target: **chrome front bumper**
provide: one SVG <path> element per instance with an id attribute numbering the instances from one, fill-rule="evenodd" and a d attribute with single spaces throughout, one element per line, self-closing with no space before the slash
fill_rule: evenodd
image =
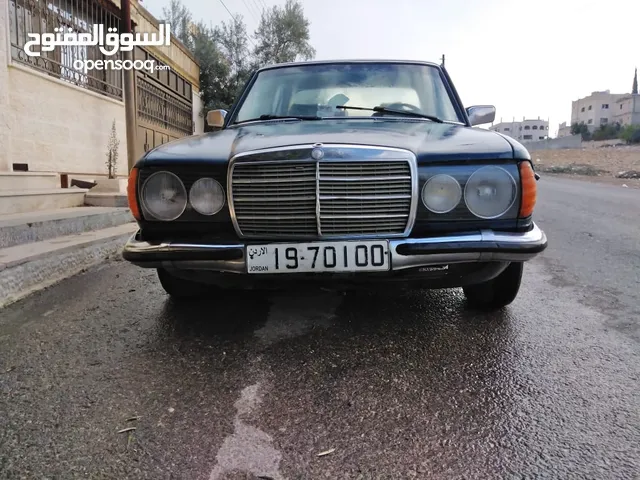
<path id="1" fill-rule="evenodd" d="M 409 238 L 389 240 L 392 271 L 448 264 L 478 262 L 518 262 L 530 260 L 545 249 L 547 245 L 546 234 L 535 223 L 529 232 L 519 233 L 497 232 L 485 230 L 474 233 L 421 238 Z M 138 266 L 146 268 L 166 268 L 190 270 L 205 270 L 232 273 L 248 273 L 245 258 L 246 243 L 214 244 L 176 243 L 149 243 L 140 239 L 140 233 L 136 232 L 129 240 L 123 248 L 123 258 Z"/>

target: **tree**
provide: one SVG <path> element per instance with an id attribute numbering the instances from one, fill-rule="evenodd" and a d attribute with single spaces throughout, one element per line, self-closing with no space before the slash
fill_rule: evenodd
<path id="1" fill-rule="evenodd" d="M 224 22 L 219 26 L 215 28 L 213 35 L 220 51 L 226 62 L 229 71 L 223 89 L 226 93 L 226 97 L 223 102 L 226 107 L 232 105 L 235 99 L 257 65 L 250 55 L 248 44 L 248 37 L 245 25 L 241 16 L 236 16 L 233 20 L 228 23 Z"/>
<path id="2" fill-rule="evenodd" d="M 117 166 L 119 142 L 116 131 L 116 123 L 114 118 L 107 146 L 108 150 L 106 156 L 107 156 L 106 167 L 107 165 L 108 177 L 110 179 L 116 179 Z"/>
<path id="3" fill-rule="evenodd" d="M 180 0 L 171 0 L 168 8 L 166 7 L 163 8 L 164 22 L 170 24 L 173 35 L 191 51 L 193 47 L 192 38 L 192 16 L 190 11 L 182 4 Z"/>
<path id="4" fill-rule="evenodd" d="M 310 22 L 306 19 L 301 2 L 297 0 L 287 0 L 284 7 L 275 6 L 263 12 L 257 29 L 255 33 L 256 44 L 254 54 L 258 63 L 263 66 L 269 64 L 291 62 L 298 60 L 308 60 L 315 57 L 315 50 L 309 42 L 310 37 L 309 30 Z"/>
<path id="5" fill-rule="evenodd" d="M 200 89 L 203 106 L 202 116 L 207 111 L 216 108 L 223 108 L 228 107 L 228 100 L 229 96 L 226 90 L 226 86 L 229 73 L 229 67 L 216 43 L 214 31 L 201 22 L 191 28 L 192 53 L 200 65 Z"/>
<path id="6" fill-rule="evenodd" d="M 632 88 L 632 94 L 638 94 L 638 82 L 637 73 L 637 69 L 636 67 L 635 71 Z"/>
<path id="7" fill-rule="evenodd" d="M 591 134 L 589 130 L 587 125 L 583 122 L 579 122 L 581 123 L 573 123 L 571 126 L 571 134 L 574 135 L 581 135 L 583 140 L 587 141 L 591 139 Z"/>
<path id="8" fill-rule="evenodd" d="M 302 6 L 299 0 L 287 0 L 284 7 L 273 7 L 262 14 L 259 26 L 255 33 L 254 48 L 251 52 L 248 44 L 250 40 L 242 16 L 236 16 L 230 21 L 215 27 L 209 27 L 202 22 L 194 23 L 190 11 L 183 5 L 181 0 L 170 0 L 169 7 L 162 9 L 166 22 L 170 23 L 172 32 L 189 50 L 200 65 L 200 89 L 203 106 L 202 117 L 206 111 L 218 108 L 230 108 L 253 71 L 263 65 L 313 58 L 316 54 L 309 42 L 309 21 L 305 18 Z"/>

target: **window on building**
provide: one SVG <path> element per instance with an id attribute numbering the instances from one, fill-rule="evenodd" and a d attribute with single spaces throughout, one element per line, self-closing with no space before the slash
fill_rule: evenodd
<path id="1" fill-rule="evenodd" d="M 530 125 L 529 127 L 528 125 L 524 127 L 524 130 L 530 130 Z"/>
<path id="2" fill-rule="evenodd" d="M 532 128 L 533 130 L 537 130 L 538 128 L 537 124 L 536 126 L 535 124 Z"/>
<path id="3" fill-rule="evenodd" d="M 510 128 L 509 127 L 505 127 L 504 130 L 505 132 L 510 131 Z"/>
<path id="4" fill-rule="evenodd" d="M 588 107 L 588 110 L 592 110 L 592 106 L 590 104 Z"/>
<path id="5" fill-rule="evenodd" d="M 609 104 L 603 104 L 602 107 L 602 109 L 609 109 Z"/>
<path id="6" fill-rule="evenodd" d="M 87 46 L 62 46 L 61 53 L 61 78 L 63 78 L 79 85 L 86 85 L 88 82 L 88 76 L 81 73 L 75 69 L 74 63 L 77 61 L 86 61 L 87 57 Z"/>
<path id="7" fill-rule="evenodd" d="M 587 123 L 590 124 L 594 123 L 593 122 L 592 118 L 591 120 L 590 118 Z"/>
<path id="8" fill-rule="evenodd" d="M 524 135 L 523 138 L 525 140 L 530 140 L 532 139 L 532 135 Z"/>
<path id="9" fill-rule="evenodd" d="M 606 118 L 601 118 L 600 120 L 600 124 L 603 125 L 604 125 L 608 123 L 608 119 Z"/>
<path id="10" fill-rule="evenodd" d="M 623 108 L 623 104 L 621 103 L 620 105 L 620 109 L 622 109 Z"/>
<path id="11" fill-rule="evenodd" d="M 76 61 L 87 61 L 87 46 L 79 46 L 63 45 L 60 52 L 60 57 L 56 59 L 60 64 L 60 78 L 82 86 L 88 83 L 88 76 L 77 71 L 74 65 Z M 78 28 L 82 31 L 88 31 L 88 25 L 85 20 L 72 14 L 72 9 L 65 9 L 60 5 L 55 5 L 51 3 L 47 5 L 49 11 L 57 16 L 61 23 L 59 26 L 70 28 Z"/>
<path id="12" fill-rule="evenodd" d="M 585 107 L 582 107 L 581 110 L 581 112 L 585 112 Z"/>
<path id="13" fill-rule="evenodd" d="M 539 136 L 539 140 L 543 140 L 546 138 L 543 136 Z"/>

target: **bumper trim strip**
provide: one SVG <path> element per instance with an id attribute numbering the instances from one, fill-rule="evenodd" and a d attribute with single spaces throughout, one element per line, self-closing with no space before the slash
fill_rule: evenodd
<path id="1" fill-rule="evenodd" d="M 436 265 L 473 262 L 513 261 L 514 262 L 530 260 L 547 248 L 547 239 L 545 233 L 534 223 L 531 230 L 521 233 L 499 232 L 488 230 L 472 233 L 433 237 L 394 239 L 389 240 L 392 271 Z M 245 243 L 217 244 L 198 244 L 165 242 L 154 244 L 141 240 L 138 232 L 129 239 L 124 247 L 122 255 L 124 259 L 141 267 L 152 268 L 167 267 L 180 269 L 209 270 L 224 272 L 246 273 L 246 263 L 244 257 Z"/>

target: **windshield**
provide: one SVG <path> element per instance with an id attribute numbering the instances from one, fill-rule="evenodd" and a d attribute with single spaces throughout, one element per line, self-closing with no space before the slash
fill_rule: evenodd
<path id="1" fill-rule="evenodd" d="M 445 121 L 462 122 L 447 91 L 437 68 L 429 65 L 381 63 L 340 63 L 336 64 L 314 64 L 271 69 L 260 72 L 240 108 L 233 123 L 257 119 L 263 116 L 309 116 L 330 117 L 401 116 L 391 113 L 343 109 L 335 107 L 344 106 L 370 108 L 383 106 L 389 109 L 435 116 Z"/>

